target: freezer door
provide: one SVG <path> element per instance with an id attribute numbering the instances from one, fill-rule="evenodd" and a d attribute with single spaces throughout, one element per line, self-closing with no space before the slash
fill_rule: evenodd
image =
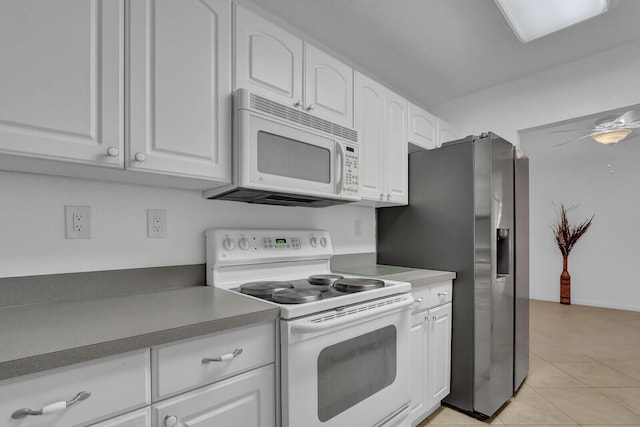
<path id="1" fill-rule="evenodd" d="M 513 255 L 514 239 L 513 176 L 513 145 L 490 132 L 486 137 L 480 139 L 474 144 L 475 194 L 475 304 L 475 329 L 474 412 L 488 416 L 493 415 L 513 394 L 513 358 L 514 280 Z"/>

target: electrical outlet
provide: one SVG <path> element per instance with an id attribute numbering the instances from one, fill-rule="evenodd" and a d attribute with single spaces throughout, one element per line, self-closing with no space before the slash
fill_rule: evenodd
<path id="1" fill-rule="evenodd" d="M 91 210 L 90 206 L 65 206 L 65 230 L 67 239 L 87 239 L 91 238 Z"/>
<path id="2" fill-rule="evenodd" d="M 148 238 L 167 238 L 167 214 L 166 210 L 156 209 L 147 209 L 147 234 Z"/>

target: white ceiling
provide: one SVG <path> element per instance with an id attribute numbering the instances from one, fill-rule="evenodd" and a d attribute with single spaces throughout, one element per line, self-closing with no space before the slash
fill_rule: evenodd
<path id="1" fill-rule="evenodd" d="M 251 0 L 262 8 L 290 24 L 385 82 L 404 95 L 428 108 L 453 99 L 543 70 L 602 52 L 640 39 L 640 0 L 612 0 L 610 12 L 569 28 L 525 44 L 520 43 L 503 17 L 493 0 Z"/>

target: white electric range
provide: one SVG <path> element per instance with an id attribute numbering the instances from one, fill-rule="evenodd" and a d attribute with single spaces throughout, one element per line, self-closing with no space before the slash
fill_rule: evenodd
<path id="1" fill-rule="evenodd" d="M 281 417 L 283 427 L 408 426 L 410 396 L 409 353 L 410 314 L 413 300 L 409 283 L 333 274 L 330 269 L 330 259 L 333 253 L 330 235 L 326 230 L 312 230 L 209 229 L 206 234 L 207 250 L 207 284 L 252 298 L 259 298 L 280 307 L 280 355 Z"/>

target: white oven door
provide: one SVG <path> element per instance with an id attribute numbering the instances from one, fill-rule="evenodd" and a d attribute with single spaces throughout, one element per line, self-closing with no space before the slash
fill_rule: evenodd
<path id="1" fill-rule="evenodd" d="M 410 401 L 409 346 L 410 312 L 413 299 L 409 294 L 401 294 L 348 307 L 340 311 L 332 311 L 297 319 L 281 321 L 281 337 L 282 413 L 283 427 L 303 427 L 385 426 L 394 420 L 407 408 Z"/>
<path id="2" fill-rule="evenodd" d="M 336 148 L 337 144 L 336 140 L 298 127 L 245 110 L 238 110 L 236 144 L 237 144 L 240 170 L 239 181 L 240 186 L 251 188 L 259 188 L 284 192 L 290 192 L 329 197 L 336 197 L 336 182 L 339 181 L 342 173 L 341 153 Z"/>

